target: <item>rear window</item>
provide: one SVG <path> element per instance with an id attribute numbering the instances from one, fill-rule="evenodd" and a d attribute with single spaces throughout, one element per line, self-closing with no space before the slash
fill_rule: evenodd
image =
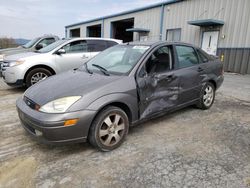
<path id="1" fill-rule="evenodd" d="M 207 54 L 207 53 L 200 49 L 197 49 L 197 52 L 199 57 L 202 63 L 203 62 L 204 63 L 210 61 L 208 60 L 213 60 L 215 59 L 211 56 Z"/>

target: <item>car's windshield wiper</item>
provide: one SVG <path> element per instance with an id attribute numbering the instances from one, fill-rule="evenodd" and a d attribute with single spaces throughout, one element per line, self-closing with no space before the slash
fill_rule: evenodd
<path id="1" fill-rule="evenodd" d="M 105 70 L 105 68 L 101 66 L 96 64 L 92 64 L 92 66 L 96 67 L 104 74 L 108 76 L 110 75 L 107 70 L 106 68 Z"/>
<path id="2" fill-rule="evenodd" d="M 93 74 L 93 72 L 88 69 L 87 63 L 84 63 L 85 68 L 86 70 L 89 74 Z"/>

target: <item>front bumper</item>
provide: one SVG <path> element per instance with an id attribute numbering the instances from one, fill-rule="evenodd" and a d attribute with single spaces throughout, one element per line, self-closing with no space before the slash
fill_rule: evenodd
<path id="1" fill-rule="evenodd" d="M 85 110 L 81 111 L 65 113 L 61 114 L 50 114 L 37 111 L 32 109 L 25 103 L 21 97 L 17 100 L 16 104 L 19 117 L 22 125 L 27 132 L 35 139 L 40 142 L 48 144 L 69 143 L 86 142 L 90 125 L 96 113 L 96 111 Z M 74 119 L 76 118 L 79 119 L 76 125 L 70 126 L 64 126 L 64 120 Z"/>
<path id="2" fill-rule="evenodd" d="M 23 82 L 25 71 L 22 66 L 15 66 L 13 67 L 8 67 L 6 68 L 5 66 L 4 70 L 2 67 L 2 76 L 6 84 L 10 85 L 11 86 L 23 86 L 24 83 Z"/>

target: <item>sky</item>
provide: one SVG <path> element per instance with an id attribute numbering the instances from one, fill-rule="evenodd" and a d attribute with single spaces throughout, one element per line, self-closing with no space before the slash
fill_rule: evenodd
<path id="1" fill-rule="evenodd" d="M 5 37 L 20 38 L 31 39 L 41 35 L 48 34 L 54 34 L 60 37 L 65 37 L 65 26 L 83 21 L 108 15 L 149 5 L 165 1 L 167 0 L 0 0 L 0 37 Z"/>

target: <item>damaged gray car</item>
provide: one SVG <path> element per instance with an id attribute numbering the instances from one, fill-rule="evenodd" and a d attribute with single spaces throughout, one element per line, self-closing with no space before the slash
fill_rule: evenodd
<path id="1" fill-rule="evenodd" d="M 17 100 L 17 107 L 19 116 L 22 124 L 29 134 L 41 142 L 50 143 L 72 143 L 89 141 L 94 146 L 103 151 L 109 151 L 114 149 L 121 145 L 127 134 L 130 126 L 134 125 L 151 118 L 159 116 L 190 105 L 196 105 L 202 109 L 207 109 L 211 107 L 214 101 L 216 89 L 220 87 L 223 81 L 223 67 L 221 62 L 200 49 L 188 44 L 160 42 L 152 43 L 141 43 L 140 42 L 117 45 L 106 50 L 87 62 L 81 68 L 57 75 L 49 78 L 33 86 L 26 91 L 22 97 Z"/>

